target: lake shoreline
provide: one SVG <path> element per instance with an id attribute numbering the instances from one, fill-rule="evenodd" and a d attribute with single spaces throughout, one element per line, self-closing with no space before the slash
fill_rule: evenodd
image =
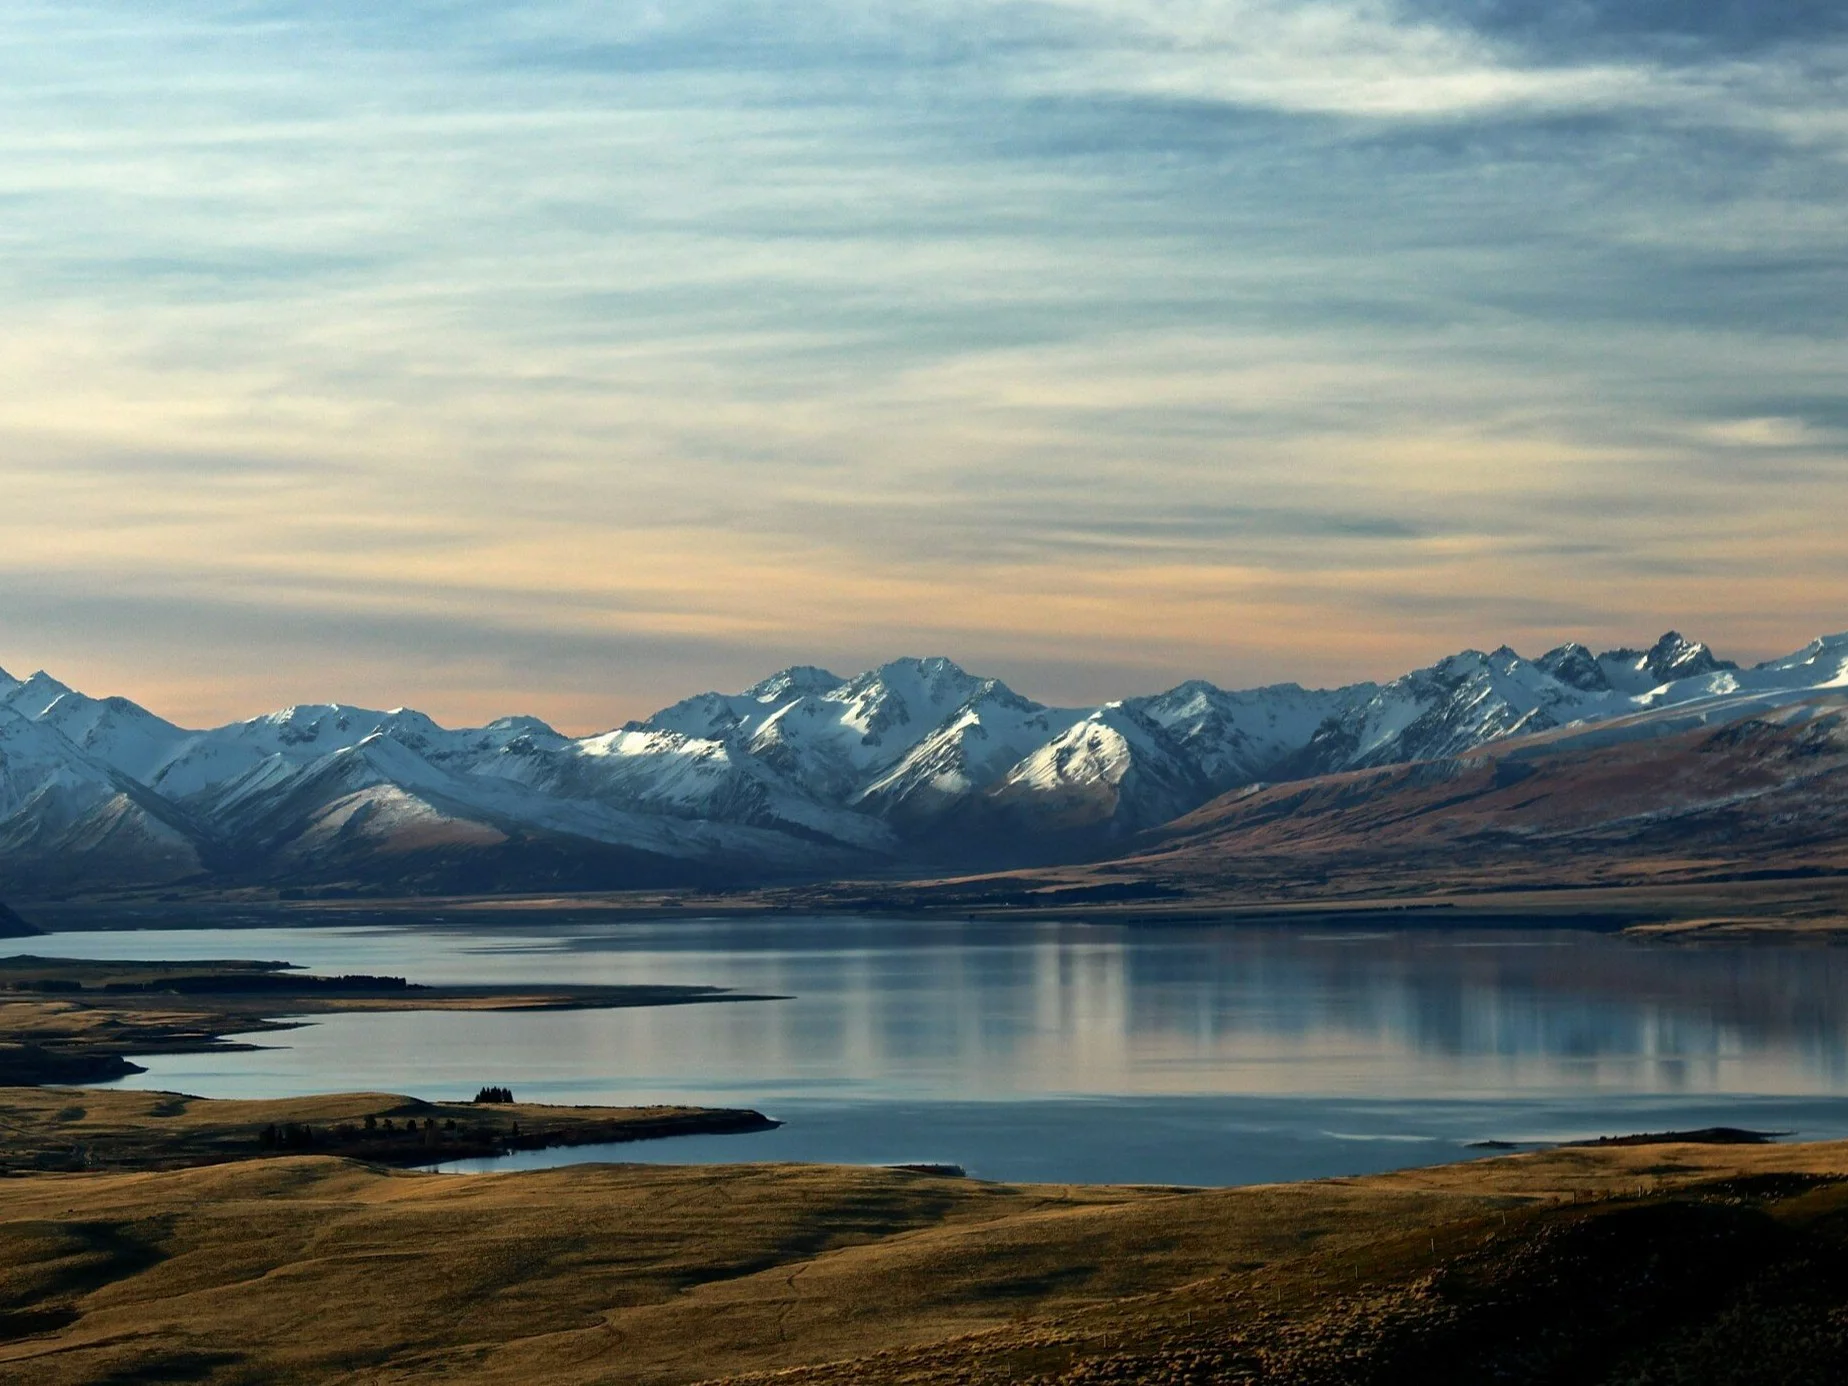
<path id="1" fill-rule="evenodd" d="M 1138 881 L 1097 885 L 1077 867 L 1044 869 L 996 878 L 838 882 L 732 891 L 691 890 L 468 896 L 282 898 L 214 895 L 47 901 L 26 905 L 25 915 L 36 928 L 78 932 L 188 927 L 255 928 L 448 923 L 505 927 L 692 920 L 772 921 L 796 917 L 889 919 L 894 921 L 1014 924 L 1039 922 L 1084 923 L 1138 928 L 1353 927 L 1412 930 L 1554 928 L 1618 934 L 1653 942 L 1837 943 L 1848 939 L 1848 878 L 1807 872 L 1652 884 L 1579 882 L 1454 890 L 1417 888 L 1342 896 L 1306 894 L 1286 899 Z"/>
<path id="2" fill-rule="evenodd" d="M 146 1071 L 135 1057 L 235 1052 L 255 1047 L 225 1038 L 231 1034 L 260 1034 L 297 1028 L 306 1017 L 367 1011 L 563 1011 L 768 1001 L 786 998 L 706 986 L 545 984 L 432 986 L 384 976 L 318 976 L 275 961 L 223 960 L 193 962 L 61 959 L 22 954 L 0 958 L 0 1086 L 103 1082 Z"/>
<path id="3" fill-rule="evenodd" d="M 73 1012 L 69 997 L 34 1001 L 74 1023 L 124 1025 L 141 1008 L 187 1017 L 157 1056 L 121 1034 L 115 1050 L 149 1069 L 124 1085 L 239 1099 L 364 1090 L 457 1099 L 496 1083 L 551 1102 L 760 1110 L 787 1120 L 785 1128 L 636 1150 L 640 1160 L 706 1164 L 746 1158 L 858 1163 L 953 1162 L 984 1178 L 1224 1185 L 1368 1172 L 1459 1157 L 1486 1138 L 1536 1145 L 1627 1133 L 1729 1127 L 1800 1131 L 1807 1140 L 1848 1135 L 1837 1058 L 1848 1035 L 1848 958 L 1826 950 L 1652 947 L 1585 930 L 1141 929 L 814 917 L 773 923 L 682 919 L 499 928 L 470 916 L 414 927 L 348 919 L 340 930 L 65 934 L 31 946 L 80 958 L 287 958 L 310 967 L 237 985 L 321 989 L 313 1005 L 272 995 L 240 999 L 229 1028 L 198 1023 L 229 997 L 115 992 Z M 773 1005 L 628 1005 L 523 1012 L 506 1009 L 539 992 L 582 1006 L 572 987 L 594 983 L 708 984 L 671 997 L 789 996 Z M 492 984 L 490 1009 L 465 990 L 437 1008 L 396 974 L 448 984 Z M 586 1147 L 513 1154 L 516 1167 L 630 1155 Z"/>
<path id="4" fill-rule="evenodd" d="M 633 1107 L 574 1106 L 526 1102 L 442 1102 L 381 1093 L 327 1093 L 295 1098 L 209 1099 L 168 1091 L 52 1087 L 0 1087 L 0 1176 L 51 1170 L 151 1171 L 306 1155 L 355 1160 L 370 1166 L 407 1169 L 591 1144 L 612 1146 L 693 1136 L 733 1135 L 773 1130 L 780 1123 L 751 1109 L 675 1106 Z"/>

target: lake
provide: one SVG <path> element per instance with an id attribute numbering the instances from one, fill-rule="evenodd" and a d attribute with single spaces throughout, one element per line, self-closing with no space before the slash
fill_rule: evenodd
<path id="1" fill-rule="evenodd" d="M 599 1158 L 632 1161 L 818 1160 L 857 1163 L 952 1162 L 983 1178 L 1224 1185 L 1366 1172 L 1468 1157 L 1477 1141 L 1547 1142 L 1645 1130 L 1740 1124 L 1820 1138 L 1848 1136 L 1848 954 L 1824 947 L 1654 945 L 1586 932 L 1449 929 L 1388 932 L 1228 927 L 1166 928 L 782 918 L 496 927 L 437 920 L 414 926 L 83 931 L 20 942 L 19 951 L 70 957 L 276 958 L 320 972 L 388 973 L 427 983 L 583 982 L 715 985 L 787 999 L 606 1011 L 501 1014 L 420 1012 L 321 1017 L 244 1053 L 151 1057 L 126 1086 L 238 1098 L 364 1089 L 461 1099 L 487 1083 L 510 1085 L 522 1101 L 750 1105 L 787 1123 L 775 1132 L 525 1154 L 469 1168 L 518 1168 Z"/>

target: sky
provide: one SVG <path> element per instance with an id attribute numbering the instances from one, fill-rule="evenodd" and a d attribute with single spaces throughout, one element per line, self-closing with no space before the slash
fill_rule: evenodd
<path id="1" fill-rule="evenodd" d="M 584 732 L 799 661 L 851 672 L 899 655 L 945 654 L 1043 700 L 1085 703 L 1205 677 L 1229 686 L 1387 678 L 1463 647 L 1644 644 L 1672 625 L 1742 660 L 1776 656 L 1848 623 L 1848 6 L 1732 0 L 999 0 L 605 3 L 431 0 L 15 4 L 0 25 L 0 665 L 134 698 L 191 725 L 317 699 L 419 707 L 451 723 L 525 711 Z"/>

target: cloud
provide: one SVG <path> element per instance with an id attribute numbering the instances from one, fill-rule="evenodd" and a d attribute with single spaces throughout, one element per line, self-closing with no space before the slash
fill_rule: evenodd
<path id="1" fill-rule="evenodd" d="M 1811 46 L 1848 36 L 1848 16 L 1830 0 L 1795 0 L 1773 5 L 1742 3 L 1737 0 L 1551 0 L 1418 0 L 1411 12 L 1557 56 L 1593 52 L 1647 52 L 1658 59 L 1691 62 L 1757 57 L 1796 45 Z"/>
<path id="2" fill-rule="evenodd" d="M 1385 4 L 1286 3 L 1282 0 L 1160 0 L 1134 4 L 1121 0 L 1070 0 L 1067 7 L 1112 35 L 1114 42 L 1098 42 L 1086 62 L 1068 63 L 1046 83 L 1051 89 L 1129 92 L 1235 103 L 1292 112 L 1383 118 L 1446 117 L 1509 110 L 1585 110 L 1630 103 L 1652 81 L 1644 68 L 1607 62 L 1548 66 L 1512 63 L 1486 40 L 1465 29 L 1413 18 Z"/>
<path id="3" fill-rule="evenodd" d="M 1760 416 L 1732 420 L 1706 425 L 1705 435 L 1723 444 L 1747 448 L 1791 449 L 1815 446 L 1823 440 L 1803 419 L 1784 416 Z"/>
<path id="4" fill-rule="evenodd" d="M 960 0 L 947 4 L 328 4 L 20 7 L 0 55 L 0 376 L 0 571 L 14 591 L 11 648 L 117 645 L 229 715 L 278 668 L 353 667 L 381 691 L 396 657 L 414 683 L 379 700 L 529 707 L 587 726 L 643 711 L 656 696 L 803 658 L 842 664 L 933 648 L 1104 693 L 1196 672 L 1226 679 L 1389 675 L 1439 644 L 1499 644 L 1498 622 L 1606 622 L 1639 639 L 1659 616 L 1766 654 L 1839 625 L 1844 394 L 1844 37 L 1834 8 L 1277 0 Z M 209 674 L 183 655 L 186 629 L 219 630 Z M 57 584 L 90 594 L 83 625 L 61 624 Z M 134 619 L 96 616 L 111 591 Z"/>

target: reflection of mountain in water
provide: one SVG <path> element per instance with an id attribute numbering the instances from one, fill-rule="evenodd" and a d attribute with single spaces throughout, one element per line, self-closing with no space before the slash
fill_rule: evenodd
<path id="1" fill-rule="evenodd" d="M 1070 1033 L 1099 1018 L 1121 1015 L 1124 1049 L 1145 1059 L 1190 1050 L 1236 1062 L 1293 1048 L 1298 1065 L 1352 1062 L 1352 1073 L 1374 1073 L 1423 1057 L 1489 1065 L 1577 1065 L 1584 1081 L 1596 1082 L 1598 1063 L 1648 1064 L 1654 1073 L 1647 1085 L 1723 1086 L 1729 1075 L 1787 1062 L 1808 1071 L 1802 1086 L 1848 1081 L 1848 960 L 1822 949 L 1671 949 L 1588 935 L 1475 935 L 1414 933 L 1343 939 L 1299 933 L 1212 931 L 1192 940 L 1130 938 L 1119 952 L 1067 941 L 1047 944 L 1037 958 L 1040 1033 Z"/>
<path id="2" fill-rule="evenodd" d="M 1848 959 L 1832 950 L 1735 946 L 1680 948 L 1579 933 L 1429 931 L 1377 936 L 1234 928 L 1139 930 L 1077 925 L 984 925 L 839 918 L 504 927 L 68 933 L 34 941 L 34 950 L 83 956 L 288 957 L 324 972 L 388 973 L 436 982 L 715 983 L 788 1001 L 574 1013 L 387 1013 L 322 1017 L 260 1051 L 155 1057 L 133 1085 L 227 1097 L 351 1088 L 469 1097 L 486 1075 L 545 1101 L 750 1104 L 791 1121 L 775 1135 L 604 1153 L 607 1159 L 956 1161 L 988 1177 L 1222 1182 L 1346 1173 L 1455 1158 L 1479 1138 L 1555 1138 L 1728 1124 L 1848 1137 Z"/>
<path id="3" fill-rule="evenodd" d="M 1829 950 L 1737 946 L 1681 948 L 1568 931 L 1419 931 L 1360 936 L 1258 928 L 1127 929 L 1082 925 L 1011 926 L 832 919 L 790 923 L 675 923 L 649 928 L 644 947 L 667 949 L 677 970 L 661 980 L 706 981 L 794 996 L 789 1004 L 727 1013 L 727 1036 L 693 1033 L 684 1016 L 636 1020 L 642 1062 L 672 1072 L 691 1069 L 775 1082 L 793 1072 L 953 1096 L 1203 1093 L 1442 1093 L 1456 1087 L 1668 1091 L 1848 1091 L 1848 958 Z"/>

